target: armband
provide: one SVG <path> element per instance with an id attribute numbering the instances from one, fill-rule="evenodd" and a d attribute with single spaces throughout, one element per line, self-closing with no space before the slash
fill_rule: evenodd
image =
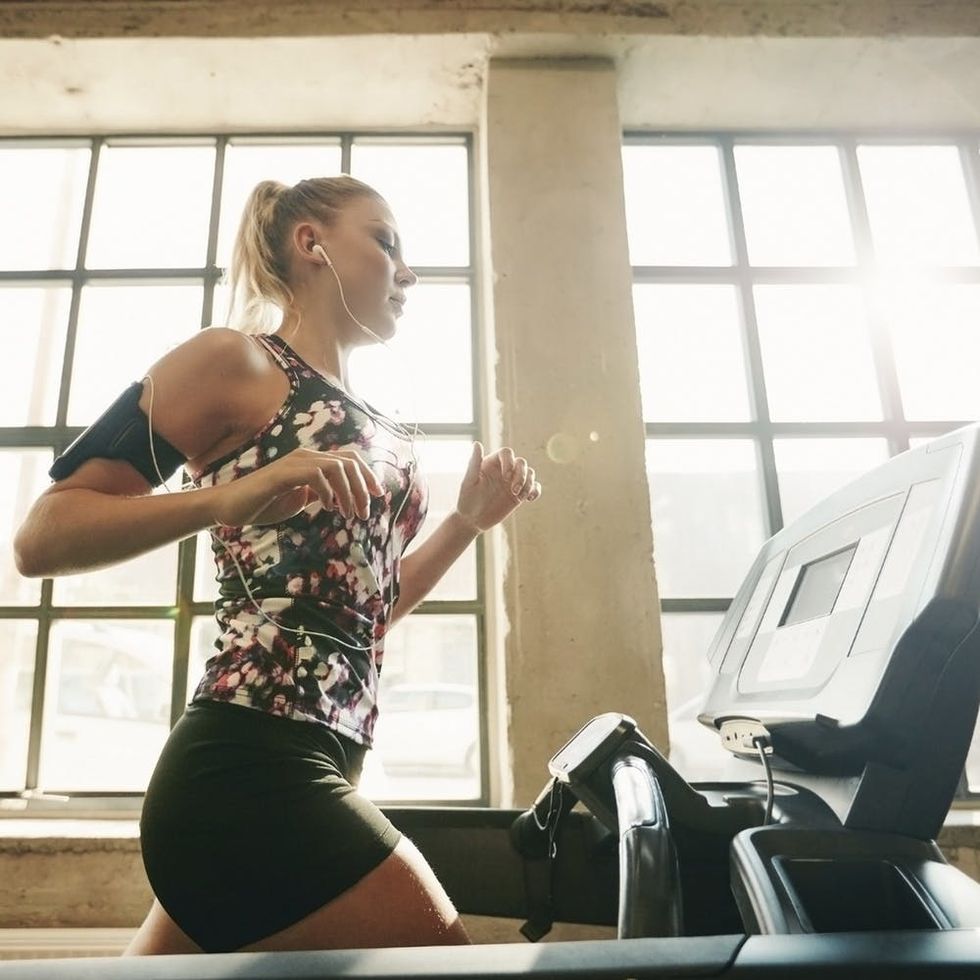
<path id="1" fill-rule="evenodd" d="M 174 473 L 187 458 L 156 432 L 152 433 L 152 452 L 149 420 L 138 404 L 142 391 L 142 382 L 133 382 L 109 407 L 98 419 L 76 438 L 66 450 L 57 457 L 48 472 L 55 481 L 63 479 L 71 474 L 84 462 L 92 458 L 120 459 L 130 463 L 154 487 L 159 486 Z M 163 482 L 157 473 L 153 458 L 155 454 Z"/>

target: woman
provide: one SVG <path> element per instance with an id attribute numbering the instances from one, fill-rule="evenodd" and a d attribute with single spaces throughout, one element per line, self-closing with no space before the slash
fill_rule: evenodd
<path id="1" fill-rule="evenodd" d="M 428 494 L 414 464 L 411 435 L 349 392 L 348 356 L 355 347 L 392 337 L 405 292 L 418 278 L 404 263 L 391 210 L 373 187 L 344 175 L 303 181 L 291 188 L 268 180 L 257 185 L 246 204 L 231 263 L 233 306 L 242 310 L 242 329 L 208 328 L 166 354 L 132 390 L 128 409 L 123 395 L 51 468 L 57 481 L 37 500 L 14 541 L 18 568 L 28 576 L 47 576 L 105 566 L 210 528 L 221 596 L 215 607 L 220 634 L 190 704 L 170 734 L 148 785 L 140 823 L 144 863 L 156 900 L 126 953 L 139 954 L 428 945 L 469 941 L 452 903 L 419 852 L 356 787 L 377 716 L 376 696 L 386 631 L 422 599 L 476 536 L 542 492 L 531 467 L 508 448 L 486 456 L 475 442 L 454 511 L 410 557 L 400 557 L 424 519 Z M 191 489 L 170 495 L 150 495 L 182 462 L 192 479 Z M 262 333 L 263 318 L 272 309 L 282 319 L 273 333 Z"/>

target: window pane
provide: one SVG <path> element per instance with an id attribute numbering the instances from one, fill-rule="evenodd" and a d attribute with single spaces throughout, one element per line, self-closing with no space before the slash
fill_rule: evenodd
<path id="1" fill-rule="evenodd" d="M 18 791 L 24 788 L 25 784 L 37 631 L 37 622 L 24 620 L 0 620 L 0 641 L 3 651 L 0 661 L 0 791 Z"/>
<path id="2" fill-rule="evenodd" d="M 375 731 L 375 749 L 368 754 L 360 790 L 374 799 L 471 799 L 480 795 L 480 760 L 477 631 L 476 617 L 463 615 L 410 615 L 387 638 L 379 695 L 379 718 Z M 418 707 L 422 698 L 426 698 L 428 707 Z"/>
<path id="3" fill-rule="evenodd" d="M 339 144 L 335 142 L 278 143 L 274 144 L 230 143 L 225 150 L 221 197 L 218 244 L 216 262 L 220 268 L 229 268 L 234 238 L 237 232 L 245 202 L 255 185 L 263 180 L 276 180 L 291 186 L 306 178 L 331 176 L 341 173 L 341 150 Z"/>
<path id="4" fill-rule="evenodd" d="M 379 694 L 379 720 L 375 730 L 375 747 L 366 757 L 360 790 L 374 799 L 471 799 L 480 794 L 480 770 L 477 620 L 471 615 L 410 615 L 387 638 Z M 192 626 L 187 696 L 189 702 L 205 669 L 207 659 L 214 655 L 217 627 L 212 617 L 197 617 Z"/>
<path id="5" fill-rule="evenodd" d="M 406 145 L 358 140 L 352 146 L 351 174 L 378 190 L 389 205 L 399 229 L 405 261 L 411 266 L 469 266 L 469 207 L 468 154 L 466 145 Z M 406 309 L 410 309 L 418 290 L 414 289 Z"/>
<path id="6" fill-rule="evenodd" d="M 661 624 L 663 639 L 663 663 L 666 687 L 670 744 L 669 761 L 689 780 L 708 780 L 722 777 L 730 755 L 722 746 L 718 735 L 697 721 L 697 716 L 714 676 L 706 655 L 711 642 L 724 617 L 716 613 L 661 613 Z"/>
<path id="7" fill-rule="evenodd" d="M 965 766 L 966 777 L 970 792 L 980 793 L 980 719 L 978 719 L 977 727 L 968 754 Z"/>
<path id="8" fill-rule="evenodd" d="M 55 424 L 71 294 L 69 288 L 0 288 L 0 322 L 12 330 L 16 330 L 17 342 L 7 345 L 4 352 L 7 369 L 4 376 L 4 393 L 0 403 L 0 425 L 12 426 L 35 425 L 51 425 Z"/>
<path id="9" fill-rule="evenodd" d="M 777 266 L 818 266 L 851 265 L 855 260 L 851 230 L 837 147 L 830 146 L 761 146 L 739 145 L 734 150 L 749 259 L 752 265 Z"/>
<path id="10" fill-rule="evenodd" d="M 214 616 L 194 617 L 191 628 L 188 673 L 187 678 L 187 692 L 185 706 L 189 703 L 205 671 L 207 660 L 217 653 L 215 643 L 218 633 L 218 627 Z"/>
<path id="11" fill-rule="evenodd" d="M 878 438 L 846 438 L 840 439 L 807 438 L 803 439 L 774 439 L 774 448 L 784 527 L 838 489 L 889 459 L 887 440 Z"/>
<path id="12" fill-rule="evenodd" d="M 958 151 L 955 146 L 859 146 L 857 152 L 876 257 L 883 265 L 974 265 L 980 262 L 980 256 Z"/>
<path id="13" fill-rule="evenodd" d="M 910 449 L 914 449 L 922 445 L 933 441 L 942 436 L 931 436 L 919 437 L 909 437 L 909 445 Z M 947 431 L 953 431 L 953 427 L 952 427 Z"/>
<path id="14" fill-rule="evenodd" d="M 59 576 L 53 580 L 53 604 L 61 606 L 172 605 L 176 600 L 176 580 L 178 560 L 178 543 L 173 543 L 132 559 L 95 571 Z"/>
<path id="15" fill-rule="evenodd" d="M 635 285 L 633 294 L 638 346 L 643 417 L 647 421 L 749 420 L 751 416 L 747 387 L 737 295 L 733 287 L 725 285 Z"/>
<path id="16" fill-rule="evenodd" d="M 980 286 L 964 284 L 937 284 L 895 283 L 879 289 L 878 296 L 882 319 L 890 331 L 905 417 L 909 419 L 934 420 L 971 420 L 980 418 L 980 389 L 976 381 L 976 366 L 980 361 Z"/>
<path id="17" fill-rule="evenodd" d="M 175 601 L 179 543 L 175 542 L 135 558 L 94 571 L 55 577 L 53 581 L 53 603 L 59 606 L 172 605 Z M 178 470 L 168 482 L 169 492 L 179 491 L 182 472 Z M 151 491 L 155 495 L 168 492 L 162 486 Z"/>
<path id="18" fill-rule="evenodd" d="M 461 480 L 472 451 L 472 441 L 440 438 L 420 439 L 414 444 L 420 470 L 428 482 L 429 492 L 429 505 L 427 515 L 420 531 L 409 547 L 409 554 L 426 540 L 455 508 Z M 476 547 L 475 542 L 468 547 L 426 597 L 432 600 L 463 600 L 476 598 Z"/>
<path id="19" fill-rule="evenodd" d="M 82 290 L 68 413 L 68 425 L 90 425 L 131 382 L 143 379 L 147 369 L 166 352 L 194 334 L 200 324 L 203 290 L 199 285 L 89 286 Z"/>
<path id="20" fill-rule="evenodd" d="M 210 146 L 105 146 L 100 152 L 86 265 L 90 268 L 120 268 L 202 267 L 205 261 L 214 174 L 215 148 Z"/>
<path id="21" fill-rule="evenodd" d="M 633 266 L 676 265 L 728 266 L 732 262 L 729 231 L 724 200 L 720 154 L 716 146 L 624 146 L 622 153 L 630 261 Z"/>
<path id="22" fill-rule="evenodd" d="M 350 381 L 354 392 L 383 412 L 404 422 L 470 422 L 473 417 L 470 287 L 464 284 L 414 286 L 409 292 L 404 315 L 398 319 L 397 333 L 383 349 L 379 344 L 357 348 L 350 357 Z"/>
<path id="23" fill-rule="evenodd" d="M 218 599 L 218 586 L 216 578 L 216 570 L 212 547 L 212 539 L 210 534 L 206 532 L 200 532 L 196 537 L 194 592 L 194 602 L 210 602 Z"/>
<path id="24" fill-rule="evenodd" d="M 91 155 L 89 147 L 61 148 L 20 147 L 8 145 L 0 149 L 0 227 L 4 228 L 0 240 L 0 268 L 14 270 L 74 269 L 76 265 L 83 205 Z"/>
<path id="25" fill-rule="evenodd" d="M 215 285 L 213 294 L 212 311 L 212 316 L 209 325 L 227 326 L 228 322 L 229 307 L 231 295 L 230 288 L 227 282 L 222 282 Z"/>
<path id="26" fill-rule="evenodd" d="M 4 449 L 0 451 L 0 544 L 2 548 L 0 555 L 0 604 L 19 605 L 35 605 L 40 602 L 41 580 L 24 578 L 16 570 L 13 553 L 13 537 L 36 499 L 51 482 L 47 474 L 53 459 L 51 450 L 33 449 L 22 450 Z"/>
<path id="27" fill-rule="evenodd" d="M 660 597 L 733 596 L 766 538 L 761 484 L 756 449 L 751 440 L 662 440 L 647 440 L 646 464 L 652 507 L 654 554 Z"/>
<path id="28" fill-rule="evenodd" d="M 173 624 L 165 621 L 126 621 L 61 620 L 51 625 L 46 699 L 42 740 L 40 783 L 45 790 L 65 790 L 143 791 L 169 732 L 173 639 Z"/>
<path id="29" fill-rule="evenodd" d="M 816 285 L 812 286 L 755 286 L 755 302 L 770 416 L 774 421 L 798 421 L 879 420 L 883 418 L 862 294 L 860 290 L 851 286 Z"/>

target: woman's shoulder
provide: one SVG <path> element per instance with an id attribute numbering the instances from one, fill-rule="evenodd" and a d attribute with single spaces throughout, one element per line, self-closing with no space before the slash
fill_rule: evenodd
<path id="1" fill-rule="evenodd" d="M 180 386 L 193 402 L 206 405 L 216 402 L 232 404 L 242 398 L 246 403 L 253 397 L 255 385 L 266 386 L 280 373 L 270 352 L 257 337 L 224 326 L 211 326 L 202 329 L 172 350 L 154 367 L 182 380 Z"/>
<path id="2" fill-rule="evenodd" d="M 232 328 L 221 326 L 210 326 L 200 330 L 180 346 L 188 358 L 200 360 L 204 365 L 226 370 L 230 365 L 244 370 L 254 370 L 266 364 L 268 358 L 257 338 Z"/>
<path id="3" fill-rule="evenodd" d="M 148 373 L 152 376 L 157 400 L 153 407 L 154 427 L 190 460 L 197 460 L 210 453 L 253 423 L 252 416 L 266 389 L 276 386 L 273 366 L 267 353 L 257 339 L 226 327 L 208 327 L 202 329 L 170 351 L 152 366 Z M 140 403 L 145 413 L 150 392 L 145 389 Z"/>

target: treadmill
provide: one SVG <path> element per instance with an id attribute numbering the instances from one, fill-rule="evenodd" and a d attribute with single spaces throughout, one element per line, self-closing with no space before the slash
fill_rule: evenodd
<path id="1" fill-rule="evenodd" d="M 388 807 L 385 812 L 423 851 L 461 912 L 514 918 L 526 942 L 472 946 L 0 962 L 0 980 L 36 978 L 348 978 L 809 977 L 980 977 L 980 885 L 947 863 L 935 842 L 962 775 L 980 700 L 980 424 L 976 422 L 893 458 L 833 494 L 764 543 L 706 653 L 714 675 L 698 716 L 730 760 L 732 780 L 689 783 L 624 714 L 606 713 L 591 719 L 550 759 L 540 795 L 527 811 L 477 807 Z M 616 940 L 539 943 L 556 921 L 616 925 Z"/>

